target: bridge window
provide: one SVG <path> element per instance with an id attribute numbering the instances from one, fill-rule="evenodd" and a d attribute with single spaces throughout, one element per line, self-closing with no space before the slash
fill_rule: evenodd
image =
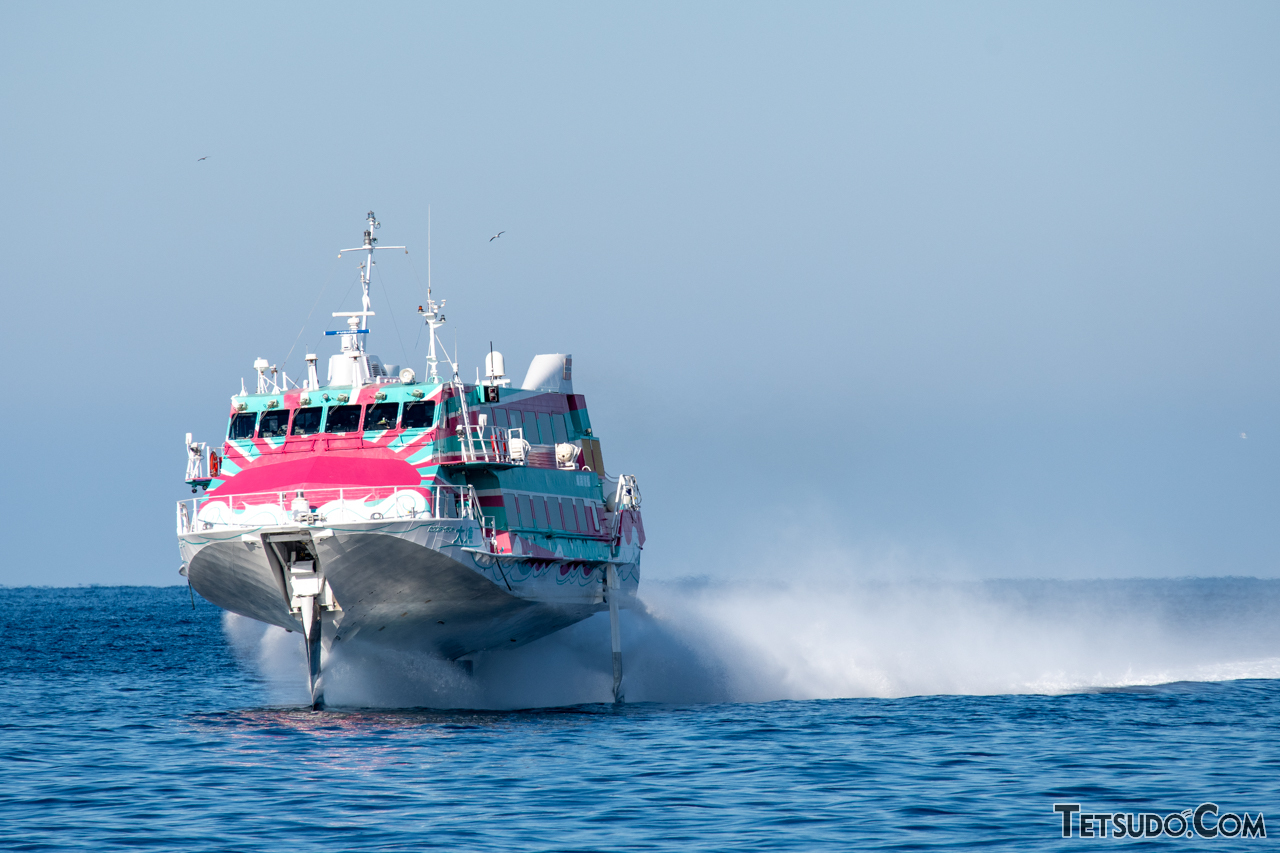
<path id="1" fill-rule="evenodd" d="M 565 418 L 563 414 L 553 414 L 551 417 L 552 426 L 554 437 L 556 443 L 564 443 L 568 441 L 568 436 L 565 424 Z"/>
<path id="2" fill-rule="evenodd" d="M 358 431 L 362 407 L 358 405 L 346 405 L 329 408 L 326 422 L 325 431 L 331 433 L 343 433 Z"/>
<path id="3" fill-rule="evenodd" d="M 403 429 L 423 429 L 430 428 L 434 422 L 436 403 L 432 401 L 405 403 L 401 424 Z"/>
<path id="4" fill-rule="evenodd" d="M 493 411 L 493 425 L 505 429 L 509 427 L 509 422 L 507 416 L 507 410 L 502 408 L 495 408 Z"/>
<path id="5" fill-rule="evenodd" d="M 323 409 L 319 407 L 298 408 L 295 412 L 291 431 L 291 435 L 311 435 L 320 431 Z"/>
<path id="6" fill-rule="evenodd" d="M 365 431 L 390 429 L 396 427 L 399 407 L 399 403 L 383 403 L 370 406 L 365 418 L 364 427 Z"/>
<path id="7" fill-rule="evenodd" d="M 537 412 L 536 417 L 540 439 L 540 443 L 546 445 L 555 443 L 555 438 L 552 431 L 550 415 L 544 412 Z"/>
<path id="8" fill-rule="evenodd" d="M 259 438 L 285 437 L 288 433 L 288 410 L 276 410 L 262 413 L 258 426 Z"/>
<path id="9" fill-rule="evenodd" d="M 234 415 L 230 423 L 228 435 L 229 440 L 251 439 L 254 435 L 257 417 L 256 413 L 241 413 Z"/>

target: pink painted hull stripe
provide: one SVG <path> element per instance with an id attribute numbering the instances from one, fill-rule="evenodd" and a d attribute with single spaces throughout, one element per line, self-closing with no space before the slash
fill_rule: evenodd
<path id="1" fill-rule="evenodd" d="M 365 457 L 345 457 L 326 455 L 252 467 L 242 471 L 216 491 L 217 495 L 244 494 L 286 490 L 298 488 L 323 488 L 341 485 L 393 486 L 418 487 L 422 481 L 421 473 L 406 461 L 398 459 L 372 459 Z"/>

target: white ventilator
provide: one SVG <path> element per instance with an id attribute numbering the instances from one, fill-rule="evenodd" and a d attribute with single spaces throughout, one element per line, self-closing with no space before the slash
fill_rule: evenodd
<path id="1" fill-rule="evenodd" d="M 551 392 L 566 394 L 572 394 L 572 356 L 565 354 L 542 354 L 534 356 L 520 389 L 525 390 Z"/>

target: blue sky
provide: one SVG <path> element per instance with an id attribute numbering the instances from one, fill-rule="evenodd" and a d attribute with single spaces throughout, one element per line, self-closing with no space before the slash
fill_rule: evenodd
<path id="1" fill-rule="evenodd" d="M 517 375 L 536 352 L 571 351 L 612 471 L 636 472 L 645 494 L 648 577 L 800 571 L 816 562 L 862 578 L 892 575 L 1091 577 L 1278 573 L 1277 234 L 1280 136 L 1280 12 L 1273 4 L 730 4 L 610 5 L 32 5 L 4 10 L 8 44 L 0 60 L 0 216 L 4 216 L 9 401 L 0 431 L 3 513 L 10 526 L 0 584 L 175 583 L 172 505 L 182 494 L 183 434 L 220 435 L 229 399 L 258 355 L 298 372 L 334 310 L 353 308 L 356 260 L 335 255 L 358 239 L 366 209 L 378 212 L 382 239 L 413 250 L 379 263 L 371 348 L 389 361 L 422 363 L 412 310 L 423 299 L 428 205 L 433 217 L 434 279 L 469 376 L 492 340 Z"/>

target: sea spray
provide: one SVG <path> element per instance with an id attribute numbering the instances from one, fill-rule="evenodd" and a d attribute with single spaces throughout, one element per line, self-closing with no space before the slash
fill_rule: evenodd
<path id="1" fill-rule="evenodd" d="M 825 576 L 779 583 L 696 580 L 646 583 L 641 600 L 623 615 L 627 700 L 679 703 L 734 702 L 943 694 L 1062 693 L 1190 681 L 1280 677 L 1280 581 L 1233 578 L 1151 580 L 942 582 L 930 580 L 837 583 Z M 611 697 L 607 616 L 601 614 L 522 648 L 476 654 L 470 676 L 455 664 L 403 650 L 358 641 L 335 648 L 326 662 L 326 693 L 331 705 L 351 707 L 527 708 L 606 702 Z M 227 634 L 243 660 L 256 668 L 279 704 L 305 703 L 305 667 L 299 636 L 228 615 Z"/>

